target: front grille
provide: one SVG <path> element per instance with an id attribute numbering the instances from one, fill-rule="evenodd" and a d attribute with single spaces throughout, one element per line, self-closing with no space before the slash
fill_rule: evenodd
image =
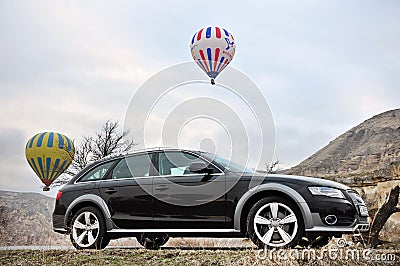
<path id="1" fill-rule="evenodd" d="M 356 191 L 352 190 L 350 191 L 348 191 L 348 193 L 350 197 L 355 205 L 365 205 L 365 204 L 362 198 Z"/>
<path id="2" fill-rule="evenodd" d="M 351 199 L 353 203 L 356 208 L 357 212 L 360 216 L 368 216 L 368 212 L 365 206 L 366 206 L 365 202 L 364 201 L 360 195 L 356 191 L 352 190 L 348 191 L 347 191 L 349 196 Z M 365 209 L 363 213 L 362 214 L 361 209 L 363 208 Z"/>
<path id="3" fill-rule="evenodd" d="M 336 224 L 336 225 L 341 226 L 350 226 L 354 223 L 355 219 L 353 218 L 341 216 L 338 216 L 338 220 Z"/>

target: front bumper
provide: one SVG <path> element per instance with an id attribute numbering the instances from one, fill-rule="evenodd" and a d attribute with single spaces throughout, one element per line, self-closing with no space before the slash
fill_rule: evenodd
<path id="1" fill-rule="evenodd" d="M 314 224 L 315 225 L 311 228 L 305 229 L 306 232 L 319 232 L 330 233 L 328 232 L 337 233 L 356 233 L 365 232 L 369 231 L 370 225 L 367 221 L 367 217 L 362 217 L 362 219 L 361 220 L 358 216 L 356 218 L 352 224 L 348 226 L 328 225 L 322 222 L 322 221 L 319 214 L 317 213 L 312 213 L 312 217 Z"/>
<path id="2" fill-rule="evenodd" d="M 368 211 L 364 202 L 360 195 L 354 190 L 349 189 L 342 191 L 345 199 L 325 197 L 314 197 L 314 203 L 311 215 L 313 223 L 313 227 L 304 229 L 307 232 L 319 232 L 330 233 L 330 232 L 339 234 L 342 233 L 354 233 L 367 232 L 370 226 L 368 222 Z M 331 222 L 326 219 L 333 215 L 334 221 Z"/>

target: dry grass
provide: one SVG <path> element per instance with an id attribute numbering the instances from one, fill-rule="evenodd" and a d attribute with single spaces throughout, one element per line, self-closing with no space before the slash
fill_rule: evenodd
<path id="1" fill-rule="evenodd" d="M 370 261 L 363 259 L 343 259 L 339 258 L 335 259 L 326 258 L 322 259 L 297 259 L 291 258 L 285 259 L 269 259 L 271 258 L 260 259 L 258 255 L 258 250 L 245 248 L 243 249 L 188 249 L 166 248 L 159 250 L 148 250 L 136 248 L 130 249 L 109 249 L 98 251 L 54 250 L 37 251 L 27 250 L 20 250 L 0 251 L 0 260 L 3 265 L 108 265 L 355 265 L 382 265 L 382 262 L 376 261 Z M 385 265 L 398 265 L 399 257 L 399 253 L 394 262 L 384 262 Z M 289 253 L 295 250 L 288 250 Z"/>
<path id="2" fill-rule="evenodd" d="M 134 238 L 118 240 L 112 241 L 111 247 L 104 250 L 77 251 L 73 249 L 55 250 L 0 250 L 0 262 L 4 265 L 126 265 L 251 265 L 348 265 L 352 266 L 367 265 L 400 265 L 400 252 L 398 245 L 382 247 L 387 249 L 369 250 L 369 258 L 376 258 L 374 254 L 395 254 L 390 260 L 385 262 L 365 259 L 362 255 L 365 250 L 360 245 L 349 248 L 338 248 L 333 241 L 327 246 L 327 250 L 336 250 L 337 256 L 330 257 L 326 251 L 321 258 L 322 249 L 314 250 L 316 256 L 300 256 L 305 249 L 282 249 L 280 255 L 277 250 L 272 251 L 257 250 L 250 241 L 242 239 L 185 238 L 173 238 L 160 250 L 148 250 L 141 248 Z M 351 255 L 354 250 L 359 250 L 360 257 L 345 256 L 347 253 Z"/>
<path id="3" fill-rule="evenodd" d="M 170 238 L 168 242 L 163 247 L 188 248 L 241 248 L 255 248 L 255 245 L 249 239 L 237 238 L 239 239 L 219 238 L 190 238 L 186 237 L 184 238 L 179 237 L 175 238 Z M 136 238 L 123 238 L 121 239 L 112 240 L 108 246 L 109 247 L 143 247 L 137 242 Z"/>

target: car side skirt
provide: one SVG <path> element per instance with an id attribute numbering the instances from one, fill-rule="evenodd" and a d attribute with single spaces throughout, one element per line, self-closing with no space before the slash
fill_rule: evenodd
<path id="1" fill-rule="evenodd" d="M 240 231 L 239 230 L 231 229 L 113 229 L 108 231 L 108 233 L 240 233 Z"/>

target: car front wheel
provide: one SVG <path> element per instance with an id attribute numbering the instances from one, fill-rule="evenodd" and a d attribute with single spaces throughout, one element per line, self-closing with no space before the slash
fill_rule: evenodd
<path id="1" fill-rule="evenodd" d="M 300 241 L 304 233 L 304 225 L 301 214 L 297 206 L 293 203 L 283 198 L 277 197 L 272 197 L 264 198 L 255 203 L 253 207 L 250 210 L 247 219 L 247 232 L 253 243 L 260 248 L 269 247 L 293 247 Z"/>
<path id="2" fill-rule="evenodd" d="M 97 208 L 93 207 L 85 207 L 78 211 L 73 217 L 71 223 L 70 238 L 72 243 L 75 248 L 80 249 L 101 249 L 105 248 L 108 244 L 110 240 L 106 233 L 106 227 L 104 219 L 102 214 Z"/>

